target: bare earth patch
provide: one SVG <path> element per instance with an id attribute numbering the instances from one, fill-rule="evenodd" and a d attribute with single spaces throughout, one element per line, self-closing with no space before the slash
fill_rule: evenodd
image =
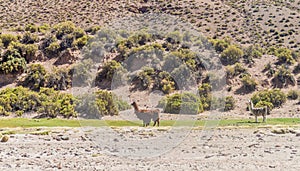
<path id="1" fill-rule="evenodd" d="M 120 156 L 118 151 L 127 150 L 131 150 L 133 154 L 140 150 L 130 145 L 131 140 L 136 139 L 143 147 L 149 139 L 154 138 L 159 145 L 161 135 L 170 130 L 170 127 L 155 129 L 144 128 L 138 127 L 113 128 L 118 133 L 122 133 L 128 142 L 121 147 L 97 144 L 91 135 L 101 130 L 97 128 L 53 128 L 49 130 L 45 128 L 38 131 L 49 131 L 49 135 L 42 135 L 29 133 L 25 134 L 11 134 L 8 142 L 0 144 L 0 170 L 51 170 L 55 169 L 70 170 L 252 170 L 256 169 L 263 170 L 273 169 L 278 170 L 298 170 L 300 167 L 300 150 L 299 137 L 295 133 L 300 131 L 296 128 L 294 133 L 274 134 L 270 128 L 262 128 L 258 130 L 252 129 L 228 129 L 202 130 L 197 129 L 191 130 L 190 134 L 177 146 L 168 152 L 157 151 L 158 157 L 138 158 L 124 157 Z M 101 128 L 107 132 L 111 128 Z M 30 132 L 34 130 L 26 130 Z"/>

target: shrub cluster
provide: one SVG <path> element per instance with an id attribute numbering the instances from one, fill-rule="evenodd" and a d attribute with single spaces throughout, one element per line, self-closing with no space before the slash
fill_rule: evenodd
<path id="1" fill-rule="evenodd" d="M 41 87 L 44 87 L 53 88 L 56 90 L 65 90 L 71 87 L 72 82 L 71 77 L 71 70 L 67 69 L 58 69 L 54 68 L 52 72 L 47 72 L 44 67 L 40 64 L 30 64 L 26 71 L 26 74 L 23 79 L 19 82 L 19 85 L 30 88 L 32 90 L 39 91 Z"/>
<path id="2" fill-rule="evenodd" d="M 287 97 L 289 99 L 294 100 L 298 99 L 299 95 L 299 91 L 295 90 L 290 90 L 289 92 L 288 90 Z"/>
<path id="3" fill-rule="evenodd" d="M 253 102 L 255 106 L 260 103 L 261 105 L 266 104 L 267 104 L 270 108 L 271 104 L 275 107 L 279 107 L 283 105 L 286 101 L 287 98 L 285 94 L 279 89 L 275 89 L 271 90 L 265 90 L 258 92 L 253 95 L 251 99 Z"/>
<path id="4" fill-rule="evenodd" d="M 123 100 L 113 93 L 105 90 L 99 90 L 92 94 L 84 94 L 78 97 L 79 101 L 77 108 L 77 111 L 87 118 L 98 118 L 102 116 L 109 115 L 118 115 L 120 110 L 121 111 L 126 110 L 131 108 L 131 107 L 127 102 Z"/>
<path id="5" fill-rule="evenodd" d="M 177 94 L 169 95 L 164 99 L 160 101 L 158 106 L 164 108 L 164 112 L 168 113 L 181 114 L 197 114 L 203 112 L 203 107 L 199 97 L 192 93 L 181 93 L 183 94 L 175 93 Z"/>
<path id="6" fill-rule="evenodd" d="M 165 71 L 156 70 L 156 69 L 149 67 L 143 67 L 141 72 L 140 72 L 131 80 L 133 81 L 135 85 L 134 89 L 145 90 L 160 90 L 164 93 L 167 94 L 171 93 L 176 89 L 176 85 L 175 82 L 169 73 Z"/>
<path id="7" fill-rule="evenodd" d="M 229 96 L 224 98 L 220 98 L 212 97 L 211 91 L 211 87 L 206 84 L 199 87 L 200 97 L 192 93 L 186 92 L 185 92 L 181 94 L 178 93 L 166 96 L 166 97 L 159 101 L 158 107 L 164 108 L 164 112 L 169 113 L 180 114 L 178 113 L 187 114 L 197 114 L 202 112 L 206 110 L 211 110 L 215 109 L 222 108 L 224 107 L 224 111 L 234 110 L 235 106 L 235 101 L 233 97 Z"/>
<path id="8" fill-rule="evenodd" d="M 39 92 L 32 91 L 26 88 L 20 87 L 14 88 L 7 88 L 0 91 L 0 107 L 1 105 L 0 111 L 2 115 L 8 115 L 11 113 L 15 113 L 21 116 L 25 112 L 38 112 L 47 117 L 51 117 L 62 116 L 67 118 L 70 117 L 76 117 L 77 115 L 74 109 L 75 105 L 75 98 L 70 94 L 63 93 L 56 91 L 53 89 L 46 88 L 42 88 Z"/>

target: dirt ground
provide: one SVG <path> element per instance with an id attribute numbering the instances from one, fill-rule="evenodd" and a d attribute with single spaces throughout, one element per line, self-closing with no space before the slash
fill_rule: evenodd
<path id="1" fill-rule="evenodd" d="M 49 128 L 40 128 L 38 132 L 48 131 L 50 135 L 12 134 L 8 142 L 0 144 L 0 170 L 109 170 L 221 170 L 300 170 L 300 141 L 299 128 L 290 129 L 292 133 L 278 134 L 272 133 L 272 130 L 280 128 L 240 129 L 233 128 L 206 130 L 198 129 L 163 127 L 158 128 L 126 127 L 113 127 L 91 128 L 88 127 L 84 128 L 53 128 L 49 131 Z"/>

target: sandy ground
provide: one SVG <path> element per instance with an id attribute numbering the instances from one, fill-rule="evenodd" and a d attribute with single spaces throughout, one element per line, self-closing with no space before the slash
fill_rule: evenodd
<path id="1" fill-rule="evenodd" d="M 109 170 L 259 170 L 300 170 L 300 137 L 296 132 L 300 132 L 300 128 L 293 128 L 293 133 L 277 134 L 272 133 L 273 128 L 247 129 L 237 129 L 233 128 L 206 130 L 198 129 L 163 127 L 156 128 L 150 127 L 146 128 L 140 127 L 119 127 L 107 128 L 109 127 L 95 128 L 88 127 L 84 128 L 50 128 L 40 128 L 37 130 L 20 130 L 26 132 L 42 132 L 49 131 L 49 135 L 16 134 L 10 135 L 10 139 L 5 143 L 0 143 L 0 170 Z M 1 133 L 8 130 L 2 129 Z"/>

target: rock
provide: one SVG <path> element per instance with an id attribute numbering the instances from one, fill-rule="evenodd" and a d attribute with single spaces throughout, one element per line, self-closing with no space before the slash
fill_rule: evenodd
<path id="1" fill-rule="evenodd" d="M 9 140 L 9 136 L 5 135 L 1 138 L 1 142 L 7 142 Z"/>
<path id="2" fill-rule="evenodd" d="M 65 136 L 62 136 L 61 139 L 65 141 L 70 139 L 68 138 L 70 137 Z"/>
<path id="3" fill-rule="evenodd" d="M 296 134 L 297 132 L 293 129 L 288 129 L 289 133 Z"/>
<path id="4" fill-rule="evenodd" d="M 276 129 L 275 131 L 275 129 L 271 131 L 272 133 L 277 134 L 285 134 L 289 132 L 288 130 L 284 129 Z"/>
<path id="5" fill-rule="evenodd" d="M 300 133 L 296 133 L 296 136 L 299 137 L 300 137 Z"/>

